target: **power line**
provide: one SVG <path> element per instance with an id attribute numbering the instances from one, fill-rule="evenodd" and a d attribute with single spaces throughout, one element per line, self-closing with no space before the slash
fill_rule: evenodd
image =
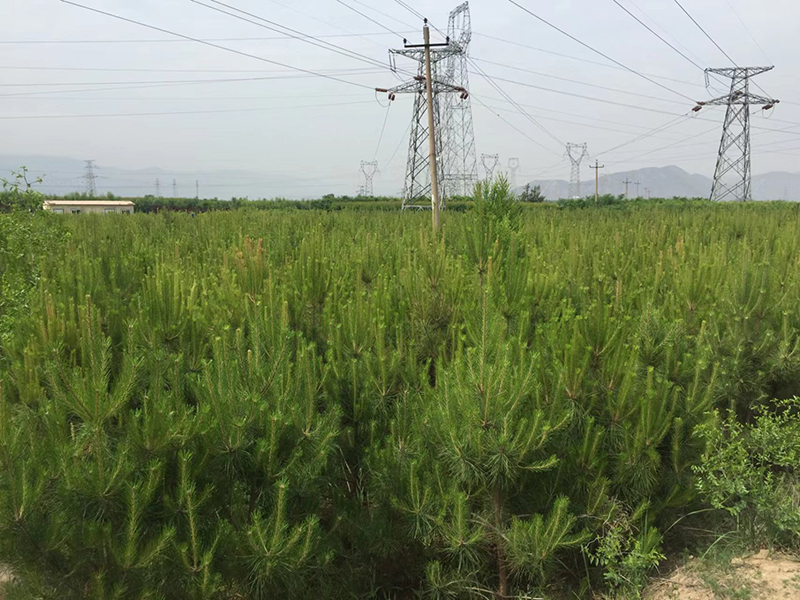
<path id="1" fill-rule="evenodd" d="M 387 27 L 371 17 L 365 14 L 361 11 L 347 4 L 342 0 L 335 0 L 340 4 L 359 15 L 384 29 L 388 32 L 398 36 L 402 38 L 403 36 L 400 34 Z"/>
<path id="2" fill-rule="evenodd" d="M 510 79 L 495 76 L 495 80 L 511 83 L 522 86 L 540 90 L 593 101 L 613 105 L 644 111 L 677 116 L 675 113 L 670 113 L 666 111 L 637 105 L 624 103 L 566 91 L 546 87 Z"/>
<path id="3" fill-rule="evenodd" d="M 685 106 L 685 102 L 676 100 L 671 100 L 610 87 L 590 83 L 582 81 L 544 73 L 504 63 L 497 62 L 484 59 L 473 58 L 472 60 L 503 67 L 514 70 L 533 74 L 558 80 L 577 84 L 598 89 L 602 89 L 608 91 L 641 97 L 649 99 L 678 104 Z"/>
<path id="4" fill-rule="evenodd" d="M 0 98 L 25 97 L 83 92 L 97 92 L 141 89 L 165 87 L 177 87 L 185 85 L 213 84 L 230 82 L 230 80 L 209 79 L 205 80 L 196 80 L 181 82 L 169 82 L 155 83 L 144 85 L 132 85 L 117 87 L 64 90 L 52 90 L 37 92 L 33 92 L 29 91 L 10 94 L 0 94 Z M 247 81 L 296 79 L 310 77 L 315 75 L 301 75 L 292 76 L 288 75 L 257 78 L 241 78 L 240 81 Z M 364 74 L 374 73 L 378 71 L 372 71 Z"/>
<path id="5" fill-rule="evenodd" d="M 603 131 L 611 131 L 617 133 L 637 133 L 634 131 L 628 131 L 620 130 L 619 127 L 613 128 L 563 119 L 539 115 L 534 115 L 540 119 L 575 125 L 585 128 L 595 129 Z M 517 113 L 518 112 L 507 108 L 501 108 L 488 105 L 487 107 L 495 110 L 499 110 L 505 112 Z M 630 125 L 613 121 L 609 121 L 607 122 L 638 129 L 650 129 L 643 127 Z M 522 106 L 537 108 L 541 108 L 532 105 L 524 104 Z M 491 99 L 498 101 L 504 101 L 501 99 Z M 664 139 L 674 139 L 672 138 L 661 138 Z M 545 110 L 549 109 L 541 109 Z"/>
<path id="6" fill-rule="evenodd" d="M 225 10 L 198 0 L 190 0 L 198 5 L 266 29 L 280 33 L 290 32 L 288 36 L 320 48 L 382 68 L 389 68 L 385 64 L 375 59 L 314 37 L 254 14 L 217 0 L 210 1 L 230 10 Z M 249 19 L 241 15 L 246 15 Z"/>
<path id="7" fill-rule="evenodd" d="M 62 2 L 76 7 L 119 20 L 171 35 L 243 56 L 264 62 L 291 69 L 308 74 L 367 89 L 371 89 L 370 86 L 350 81 L 333 76 L 327 75 L 310 70 L 283 63 L 214 43 L 204 41 L 198 38 L 175 32 L 139 21 L 87 6 L 68 0 L 59 0 Z"/>
<path id="8" fill-rule="evenodd" d="M 480 66 L 475 64 L 475 63 L 471 58 L 467 57 L 467 59 L 477 70 L 479 75 L 480 75 L 497 91 L 522 114 L 537 127 L 552 139 L 561 145 L 561 141 L 545 127 L 530 115 L 508 94 L 499 86 L 493 78 L 486 74 Z M 558 153 L 548 148 L 547 149 L 557 155 Z"/>
<path id="9" fill-rule="evenodd" d="M 372 104 L 372 101 L 359 101 L 355 102 L 331 103 L 304 105 L 295 105 L 279 107 L 267 107 L 232 109 L 218 109 L 183 111 L 145 112 L 133 113 L 109 113 L 87 114 L 57 115 L 34 115 L 0 116 L 0 120 L 25 120 L 58 119 L 100 118 L 121 117 L 166 116 L 201 114 L 258 112 L 282 109 L 319 108 L 333 106 L 343 106 Z"/>
<path id="10" fill-rule="evenodd" d="M 649 82 L 690 101 L 695 102 L 692 98 L 665 85 L 664 85 L 616 60 L 556 26 L 520 4 L 513 0 L 508 1 L 535 18 L 545 24 L 606 59 L 633 73 Z"/>
<path id="11" fill-rule="evenodd" d="M 7 65 L 9 66 L 0 66 L 0 70 L 47 71 L 90 72 L 118 72 L 154 73 L 158 72 L 165 73 L 292 73 L 295 69 L 190 69 L 182 68 L 178 69 L 136 68 L 122 68 L 118 67 L 112 68 L 80 67 L 53 67 Z M 332 73 L 357 73 L 374 72 L 374 70 L 361 67 L 350 69 L 317 69 L 321 73 L 327 72 Z M 101 82 L 104 84 L 109 82 Z"/>
<path id="12" fill-rule="evenodd" d="M 0 83 L 0 87 L 46 87 L 69 86 L 122 85 L 163 84 L 192 84 L 215 83 L 224 83 L 268 80 L 276 77 L 248 77 L 246 78 L 201 79 L 181 80 L 149 80 L 137 81 L 73 82 L 53 82 L 45 83 L 41 82 L 29 83 Z M 361 74 L 373 73 L 374 70 L 371 71 L 361 72 Z"/>
<path id="13" fill-rule="evenodd" d="M 744 21 L 734 7 L 730 0 L 726 0 L 727 3 L 731 9 L 731 10 L 740 22 L 752 40 L 761 52 L 762 54 L 768 62 L 772 62 L 766 53 Z"/>
<path id="14" fill-rule="evenodd" d="M 0 40 L 0 45 L 46 45 L 69 44 L 139 44 L 156 43 L 186 43 L 195 40 L 157 39 L 102 39 L 98 40 Z M 213 38 L 204 38 L 203 41 L 210 42 L 253 41 L 264 41 L 287 40 L 290 36 L 272 36 L 268 37 L 235 37 Z M 336 38 L 378 36 L 388 35 L 383 32 L 366 32 L 364 33 L 354 33 L 319 35 L 315 38 Z M 416 30 L 398 32 L 401 33 L 412 33 Z"/>
<path id="15" fill-rule="evenodd" d="M 673 0 L 678 6 L 689 18 L 703 33 L 719 50 L 730 62 L 736 66 L 737 64 L 722 48 L 708 33 L 688 11 L 684 7 L 678 0 Z"/>
<path id="16" fill-rule="evenodd" d="M 618 1 L 620 0 L 611 0 L 630 16 L 673 50 L 700 70 L 704 70 L 705 69 L 664 38 L 635 15 L 627 8 Z"/>
<path id="17" fill-rule="evenodd" d="M 678 0 L 673 0 L 689 18 L 701 31 L 734 66 L 738 67 L 738 64 L 733 59 L 710 35 L 688 11 L 684 7 Z M 769 96 L 769 95 L 758 83 L 754 82 L 754 85 L 763 93 Z"/>
<path id="18" fill-rule="evenodd" d="M 413 25 L 409 24 L 370 5 L 360 0 L 352 0 L 352 1 L 381 15 L 403 25 L 403 26 L 411 28 L 411 31 L 407 32 L 400 32 L 403 33 L 412 33 L 416 32 Z"/>
<path id="19" fill-rule="evenodd" d="M 398 4 L 410 12 L 416 17 L 423 20 L 426 18 L 402 0 L 393 0 Z"/>
<path id="20" fill-rule="evenodd" d="M 707 134 L 717 130 L 717 126 L 707 130 L 705 130 L 699 133 L 679 141 L 648 151 L 634 157 L 618 161 L 613 161 L 609 164 L 617 164 L 634 161 L 642 157 L 655 153 L 665 149 L 671 148 L 681 143 Z"/>
<path id="21" fill-rule="evenodd" d="M 383 123 L 381 129 L 376 149 L 373 160 L 373 162 L 377 160 L 377 158 L 381 145 L 384 134 L 388 120 L 389 115 L 392 104 L 393 103 L 389 102 L 386 108 L 386 112 Z"/>
<path id="22" fill-rule="evenodd" d="M 508 44 L 560 57 L 578 61 L 610 69 L 627 71 L 627 69 L 615 65 L 574 56 L 540 48 L 483 33 L 475 32 L 472 34 Z M 646 72 L 641 72 L 652 78 L 695 86 L 702 87 L 702 84 L 668 77 L 662 75 L 658 75 Z"/>
<path id="23" fill-rule="evenodd" d="M 653 136 L 655 134 L 670 128 L 676 125 L 688 116 L 686 115 L 682 115 L 650 131 L 640 135 L 633 139 L 625 142 L 607 150 L 598 153 L 598 155 L 603 155 L 608 154 L 620 148 Z"/>
<path id="24" fill-rule="evenodd" d="M 550 152 L 554 152 L 551 149 L 545 146 L 538 141 L 527 134 L 496 112 L 491 107 L 487 105 L 478 97 L 471 93 L 471 96 L 477 103 L 485 108 L 513 129 L 538 146 Z"/>

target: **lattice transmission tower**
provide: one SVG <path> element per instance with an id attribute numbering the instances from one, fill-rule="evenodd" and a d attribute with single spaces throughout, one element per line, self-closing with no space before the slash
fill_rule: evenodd
<path id="1" fill-rule="evenodd" d="M 519 158 L 509 158 L 508 163 L 509 184 L 512 190 L 517 187 L 517 171 L 519 170 L 520 164 Z"/>
<path id="2" fill-rule="evenodd" d="M 445 43 L 430 44 L 431 80 L 433 96 L 433 118 L 434 140 L 437 157 L 436 170 L 439 183 L 439 209 L 445 209 L 447 195 L 471 192 L 471 188 L 477 180 L 477 168 L 471 110 L 469 103 L 463 111 L 457 104 L 470 100 L 465 84 L 468 76 L 466 66 L 467 48 L 472 35 L 467 2 L 454 10 L 450 16 L 449 29 L 458 35 L 457 39 L 449 35 Z M 404 48 L 389 50 L 391 69 L 396 72 L 396 57 L 408 58 L 418 63 L 417 74 L 412 80 L 389 89 L 375 88 L 380 92 L 387 92 L 390 100 L 395 100 L 397 94 L 414 94 L 414 101 L 402 209 L 431 209 L 430 197 L 431 190 L 428 111 L 426 97 L 425 49 L 418 45 L 410 45 L 404 39 Z"/>
<path id="3" fill-rule="evenodd" d="M 481 154 L 481 163 L 487 180 L 493 180 L 495 172 L 500 166 L 500 159 L 498 154 Z"/>
<path id="4" fill-rule="evenodd" d="M 566 143 L 566 156 L 568 156 L 571 162 L 571 168 L 569 190 L 569 194 L 570 198 L 581 198 L 581 185 L 580 166 L 583 159 L 589 156 L 587 144 Z"/>
<path id="5" fill-rule="evenodd" d="M 473 188 L 479 180 L 471 101 L 468 95 L 446 94 L 444 102 L 443 157 L 443 179 L 445 187 L 450 195 L 468 196 L 472 194 Z M 454 51 L 445 61 L 445 81 L 455 88 L 469 89 L 468 51 L 472 34 L 469 2 L 464 2 L 449 14 L 447 36 Z"/>
<path id="6" fill-rule="evenodd" d="M 702 106 L 727 106 L 710 199 L 715 200 L 723 200 L 731 196 L 736 200 L 743 201 L 751 200 L 751 181 L 750 106 L 761 105 L 764 111 L 772 108 L 780 101 L 751 93 L 749 88 L 750 78 L 773 69 L 773 65 L 768 67 L 742 67 L 706 69 L 706 79 L 710 73 L 731 79 L 731 87 L 727 95 L 700 103 L 693 110 L 698 113 Z"/>
<path id="7" fill-rule="evenodd" d="M 365 177 L 365 184 L 359 188 L 359 196 L 370 197 L 374 196 L 373 180 L 375 175 L 380 173 L 377 161 L 361 161 L 360 170 L 359 172 Z"/>
<path id="8" fill-rule="evenodd" d="M 85 160 L 85 172 L 82 178 L 85 183 L 85 192 L 87 196 L 93 197 L 97 194 L 96 184 L 97 176 L 94 171 L 96 167 L 94 160 Z"/>

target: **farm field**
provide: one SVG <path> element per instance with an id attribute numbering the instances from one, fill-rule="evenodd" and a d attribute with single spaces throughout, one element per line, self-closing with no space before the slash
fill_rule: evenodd
<path id="1" fill-rule="evenodd" d="M 636 596 L 665 556 L 690 550 L 733 528 L 746 543 L 792 547 L 800 531 L 794 472 L 800 449 L 780 436 L 800 429 L 794 419 L 800 388 L 800 205 L 778 203 L 721 204 L 667 202 L 582 210 L 535 207 L 522 210 L 489 198 L 466 212 L 446 212 L 440 238 L 430 232 L 430 214 L 389 211 L 243 210 L 210 213 L 109 216 L 0 215 L 0 560 L 16 574 L 8 598 L 230 599 L 237 598 L 578 598 Z M 747 476 L 774 485 L 756 499 Z M 733 448 L 742 426 L 760 432 Z M 746 442 L 760 452 L 751 464 Z"/>

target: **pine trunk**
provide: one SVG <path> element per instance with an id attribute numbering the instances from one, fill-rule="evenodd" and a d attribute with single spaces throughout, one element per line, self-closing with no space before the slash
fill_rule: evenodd
<path id="1" fill-rule="evenodd" d="M 502 501 L 500 487 L 496 486 L 493 492 L 493 504 L 495 532 L 496 538 L 495 544 L 496 548 L 496 555 L 499 584 L 497 596 L 498 600 L 504 599 L 508 597 L 508 577 L 502 545 L 501 533 L 502 521 Z"/>

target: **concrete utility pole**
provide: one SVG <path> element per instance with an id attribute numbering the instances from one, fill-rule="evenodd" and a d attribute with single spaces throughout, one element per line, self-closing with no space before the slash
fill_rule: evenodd
<path id="1" fill-rule="evenodd" d="M 172 186 L 173 190 L 173 194 L 172 196 L 173 198 L 177 198 L 177 184 L 176 179 L 173 179 Z"/>
<path id="2" fill-rule="evenodd" d="M 650 190 L 649 188 L 645 188 L 645 193 L 646 199 L 650 199 Z"/>
<path id="3" fill-rule="evenodd" d="M 597 205 L 599 198 L 599 170 L 606 167 L 603 165 L 599 165 L 599 160 L 596 160 L 596 165 L 589 167 L 595 170 L 596 176 L 595 202 Z"/>
<path id="4" fill-rule="evenodd" d="M 638 198 L 640 197 L 639 190 L 640 183 L 641 182 L 637 181 L 633 183 L 636 185 L 636 197 Z"/>
<path id="5" fill-rule="evenodd" d="M 157 178 L 155 182 L 155 187 L 156 197 L 161 197 L 160 186 L 160 180 Z"/>
<path id="6" fill-rule="evenodd" d="M 434 231 L 438 232 L 440 228 L 438 172 L 436 162 L 436 142 L 434 126 L 433 84 L 432 80 L 430 46 L 430 29 L 428 25 L 427 19 L 425 19 L 423 30 L 425 55 L 426 89 L 426 93 L 429 133 L 429 143 L 431 182 L 432 222 Z"/>
<path id="7" fill-rule="evenodd" d="M 199 180 L 196 180 L 196 198 L 199 199 Z"/>
<path id="8" fill-rule="evenodd" d="M 627 177 L 626 179 L 623 183 L 625 184 L 625 198 L 628 199 L 628 187 L 630 183 L 632 183 Z"/>

